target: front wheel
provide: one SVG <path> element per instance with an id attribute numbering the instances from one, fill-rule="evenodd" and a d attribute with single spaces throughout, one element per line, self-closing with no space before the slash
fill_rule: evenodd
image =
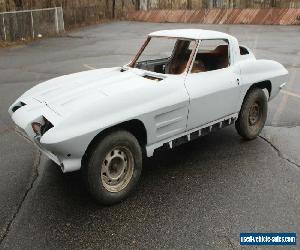
<path id="1" fill-rule="evenodd" d="M 142 155 L 141 148 L 136 138 L 130 133 L 126 131 L 120 130 L 111 133 L 103 137 L 99 138 L 99 140 L 91 150 L 88 155 L 87 164 L 85 167 L 85 176 L 88 188 L 93 197 L 100 203 L 106 205 L 111 205 L 119 202 L 127 197 L 133 190 L 136 186 L 140 177 L 142 169 Z"/>
<path id="2" fill-rule="evenodd" d="M 252 88 L 247 94 L 245 98 L 240 111 L 239 116 L 235 124 L 237 131 L 243 138 L 247 140 L 251 140 L 255 138 L 259 135 L 265 124 L 267 116 L 267 98 L 263 90 L 259 88 Z"/>

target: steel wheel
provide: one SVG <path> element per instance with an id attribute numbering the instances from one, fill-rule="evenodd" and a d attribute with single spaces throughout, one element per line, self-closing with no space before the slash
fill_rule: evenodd
<path id="1" fill-rule="evenodd" d="M 263 90 L 259 88 L 251 88 L 248 92 L 245 97 L 240 111 L 239 116 L 235 124 L 237 131 L 243 138 L 247 140 L 251 140 L 257 137 L 263 128 L 267 117 L 267 112 L 268 108 L 267 103 L 267 98 Z"/>
<path id="2" fill-rule="evenodd" d="M 82 172 L 89 190 L 96 201 L 104 205 L 111 205 L 119 202 L 125 199 L 133 192 L 137 185 L 142 171 L 142 149 L 137 139 L 130 132 L 123 130 L 114 130 L 99 137 L 90 148 L 86 156 L 86 162 L 83 166 Z"/>
<path id="3" fill-rule="evenodd" d="M 101 180 L 105 189 L 110 192 L 119 192 L 123 190 L 127 186 L 131 179 L 133 174 L 134 166 L 134 161 L 133 156 L 130 150 L 126 147 L 116 147 L 108 152 L 104 159 L 102 163 L 101 170 Z"/>
<path id="4" fill-rule="evenodd" d="M 256 102 L 250 107 L 249 114 L 249 125 L 251 126 L 255 126 L 260 120 L 262 116 L 261 107 L 259 103 L 257 102 Z"/>

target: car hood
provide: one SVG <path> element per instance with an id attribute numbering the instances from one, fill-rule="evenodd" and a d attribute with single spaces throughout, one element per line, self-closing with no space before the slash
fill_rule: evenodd
<path id="1" fill-rule="evenodd" d="M 131 94 L 137 89 L 143 88 L 146 84 L 148 86 L 156 82 L 143 77 L 143 71 L 134 69 L 128 69 L 124 71 L 119 67 L 117 68 L 112 68 L 91 70 L 55 78 L 40 84 L 27 91 L 22 97 L 25 98 L 33 98 L 38 101 L 47 105 L 51 109 L 60 115 L 80 109 L 85 105 L 90 105 L 91 103 L 99 101 L 99 99 L 108 97 L 115 98 L 126 93 Z"/>

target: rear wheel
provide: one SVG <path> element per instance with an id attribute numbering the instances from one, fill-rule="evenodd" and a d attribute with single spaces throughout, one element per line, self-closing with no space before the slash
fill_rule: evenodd
<path id="1" fill-rule="evenodd" d="M 88 188 L 93 197 L 100 203 L 106 205 L 110 205 L 119 202 L 124 199 L 133 191 L 137 184 L 141 174 L 142 166 L 142 154 L 140 146 L 136 138 L 130 133 L 122 130 L 111 133 L 103 137 L 99 138 L 99 140 L 89 152 L 86 166 L 84 166 L 85 170 L 85 176 Z"/>
<path id="2" fill-rule="evenodd" d="M 252 88 L 247 94 L 245 98 L 240 111 L 239 116 L 235 124 L 238 133 L 244 138 L 248 140 L 252 140 L 258 136 L 263 128 L 267 117 L 267 98 L 263 90 L 259 88 Z"/>

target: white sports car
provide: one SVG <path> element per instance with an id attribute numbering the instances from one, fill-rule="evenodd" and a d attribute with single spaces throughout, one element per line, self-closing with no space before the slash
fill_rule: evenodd
<path id="1" fill-rule="evenodd" d="M 227 34 L 215 31 L 196 29 L 183 29 L 181 30 L 165 30 L 151 33 L 131 63 L 122 67 L 98 69 L 59 77 L 40 84 L 27 91 L 10 106 L 9 112 L 18 129 L 30 139 L 39 149 L 60 166 L 63 172 L 82 170 L 90 191 L 97 201 L 103 204 L 113 204 L 125 198 L 135 188 L 141 173 L 143 155 L 152 156 L 155 150 L 173 147 L 234 123 L 239 134 L 247 140 L 255 139 L 261 131 L 266 121 L 268 100 L 273 99 L 287 82 L 288 72 L 281 64 L 270 60 L 257 60 L 249 48 L 239 45 L 237 39 Z"/>

